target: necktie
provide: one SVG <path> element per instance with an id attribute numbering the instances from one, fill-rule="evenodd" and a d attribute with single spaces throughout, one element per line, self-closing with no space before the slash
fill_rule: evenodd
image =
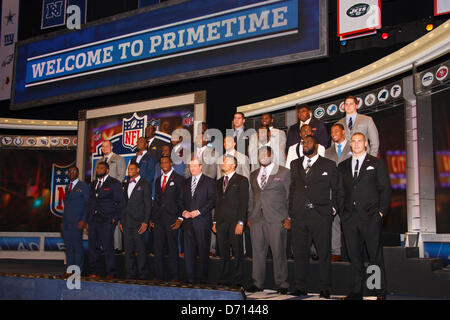
<path id="1" fill-rule="evenodd" d="M 164 192 L 166 184 L 167 180 L 166 182 L 167 178 L 167 177 L 165 174 L 163 179 L 162 186 L 162 191 Z"/>
<path id="2" fill-rule="evenodd" d="M 305 173 L 306 175 L 309 171 L 311 167 L 311 159 L 307 159 L 307 167 L 305 169 Z"/>
<path id="3" fill-rule="evenodd" d="M 352 176 L 356 179 L 358 175 L 359 164 L 359 160 L 357 159 L 356 158 L 356 163 L 354 171 L 354 176 Z"/>
<path id="4" fill-rule="evenodd" d="M 353 124 L 352 117 L 349 118 L 348 127 L 350 131 L 351 131 L 353 127 Z"/>
<path id="5" fill-rule="evenodd" d="M 262 169 L 261 184 L 260 182 L 261 186 L 261 189 L 265 189 L 264 188 L 266 184 L 266 169 L 267 168 L 263 167 L 262 167 L 261 171 Z"/>
<path id="6" fill-rule="evenodd" d="M 223 190 L 225 191 L 229 181 L 229 177 L 227 176 L 226 175 L 224 179 Z"/>
<path id="7" fill-rule="evenodd" d="M 191 195 L 193 198 L 197 184 L 197 177 L 194 177 L 192 182 L 191 189 Z"/>
<path id="8" fill-rule="evenodd" d="M 338 158 L 340 158 L 342 153 L 342 146 L 343 145 L 339 144 L 337 146 L 337 152 Z"/>
<path id="9" fill-rule="evenodd" d="M 71 181 L 68 191 L 69 195 L 70 194 L 72 190 L 72 183 Z"/>
<path id="10" fill-rule="evenodd" d="M 182 158 L 183 156 L 183 148 L 180 148 L 179 157 Z"/>
<path id="11" fill-rule="evenodd" d="M 96 193 L 98 193 L 102 184 L 102 180 L 100 179 L 99 178 L 96 188 Z"/>

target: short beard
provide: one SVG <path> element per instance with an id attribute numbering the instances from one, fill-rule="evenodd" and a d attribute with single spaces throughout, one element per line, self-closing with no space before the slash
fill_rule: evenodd
<path id="1" fill-rule="evenodd" d="M 307 150 L 303 150 L 303 152 L 305 156 L 309 156 L 313 154 L 314 154 L 315 148 L 311 149 L 306 151 Z"/>

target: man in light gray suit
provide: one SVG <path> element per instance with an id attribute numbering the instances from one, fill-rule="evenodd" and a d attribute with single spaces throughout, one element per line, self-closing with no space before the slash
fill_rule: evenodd
<path id="1" fill-rule="evenodd" d="M 206 140 L 206 136 L 203 134 L 198 134 L 195 139 L 195 146 L 194 151 L 191 155 L 191 159 L 195 158 L 202 160 L 202 173 L 211 178 L 216 180 L 218 173 L 219 169 L 217 165 L 218 161 L 218 155 L 213 148 L 207 146 L 208 141 Z M 190 174 L 189 166 L 186 166 L 185 170 L 185 174 L 184 176 L 188 178 L 191 177 L 191 172 Z"/>
<path id="2" fill-rule="evenodd" d="M 344 126 L 340 123 L 335 123 L 331 128 L 331 135 L 332 143 L 330 147 L 325 151 L 325 158 L 334 161 L 337 165 L 348 158 L 352 157 L 352 153 L 350 143 L 346 140 L 345 135 L 345 131 Z M 342 247 L 341 226 L 341 221 L 339 215 L 335 214 L 333 219 L 332 228 L 331 260 L 332 262 L 341 260 L 341 257 L 344 252 Z"/>
<path id="3" fill-rule="evenodd" d="M 249 159 L 246 155 L 239 152 L 235 150 L 236 143 L 233 136 L 226 136 L 224 139 L 224 148 L 225 150 L 224 155 L 228 155 L 237 159 L 237 163 L 236 172 L 237 173 L 249 179 L 250 175 L 250 170 Z M 218 170 L 217 181 L 223 176 L 222 170 Z M 223 162 L 223 158 L 219 158 L 219 162 Z M 222 164 L 218 162 L 218 166 L 221 168 Z"/>
<path id="4" fill-rule="evenodd" d="M 108 163 L 109 167 L 109 176 L 118 180 L 122 183 L 124 181 L 126 172 L 126 164 L 125 159 L 121 156 L 113 152 L 113 146 L 112 141 L 106 140 L 102 142 L 101 150 L 104 156 L 101 161 Z M 114 233 L 114 247 L 116 251 L 120 251 L 123 249 L 122 240 L 122 234 L 120 231 L 119 226 L 116 226 Z"/>
<path id="5" fill-rule="evenodd" d="M 282 166 L 278 166 L 273 161 L 273 156 L 271 147 L 264 147 L 259 150 L 259 160 L 261 165 L 260 169 L 252 172 L 250 176 L 250 189 L 248 213 L 248 223 L 251 235 L 253 260 L 252 263 L 252 271 L 253 285 L 246 289 L 247 292 L 253 292 L 262 291 L 264 287 L 266 260 L 268 248 L 270 246 L 273 258 L 274 279 L 279 293 L 286 294 L 289 286 L 287 281 L 288 275 L 288 270 L 286 252 L 287 230 L 289 228 L 288 205 L 290 182 L 290 170 Z"/>
<path id="6" fill-rule="evenodd" d="M 364 115 L 357 113 L 357 99 L 353 96 L 347 96 L 344 101 L 346 116 L 337 122 L 343 125 L 345 132 L 345 137 L 348 142 L 354 133 L 359 132 L 363 134 L 369 142 L 367 153 L 377 158 L 379 147 L 379 136 L 377 128 L 371 116 Z"/>

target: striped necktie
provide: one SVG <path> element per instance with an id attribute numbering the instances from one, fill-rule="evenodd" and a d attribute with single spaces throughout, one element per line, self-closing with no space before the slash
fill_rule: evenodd
<path id="1" fill-rule="evenodd" d="M 262 172 L 261 181 L 260 185 L 261 183 L 261 189 L 263 190 L 265 188 L 267 180 L 266 173 L 266 168 L 264 167 L 261 168 Z"/>
<path id="2" fill-rule="evenodd" d="M 337 152 L 338 158 L 340 158 L 342 153 L 342 146 L 343 145 L 339 144 L 337 146 Z"/>
<path id="3" fill-rule="evenodd" d="M 309 174 L 308 173 L 311 167 L 311 159 L 307 159 L 307 167 L 305 169 L 305 174 Z"/>
<path id="4" fill-rule="evenodd" d="M 350 131 L 352 130 L 353 126 L 352 116 L 351 118 L 350 116 L 348 123 L 348 127 Z"/>
<path id="5" fill-rule="evenodd" d="M 198 177 L 193 177 L 191 188 L 191 195 L 193 198 L 195 191 L 198 181 Z"/>

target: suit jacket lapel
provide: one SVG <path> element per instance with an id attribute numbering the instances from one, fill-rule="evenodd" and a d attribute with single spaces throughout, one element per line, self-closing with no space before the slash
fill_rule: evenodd
<path id="1" fill-rule="evenodd" d="M 235 172 L 232 177 L 233 178 L 229 179 L 227 186 L 224 192 L 222 193 L 226 194 L 228 191 L 231 185 L 234 184 L 236 175 L 236 172 Z M 223 182 L 225 177 L 220 178 L 222 179 L 222 190 L 223 188 Z"/>
<path id="2" fill-rule="evenodd" d="M 354 180 L 354 184 L 357 184 L 361 178 L 366 172 L 366 168 L 368 167 L 371 162 L 371 158 L 370 160 L 367 153 L 366 156 L 364 160 L 359 169 L 357 178 L 355 179 Z"/>

